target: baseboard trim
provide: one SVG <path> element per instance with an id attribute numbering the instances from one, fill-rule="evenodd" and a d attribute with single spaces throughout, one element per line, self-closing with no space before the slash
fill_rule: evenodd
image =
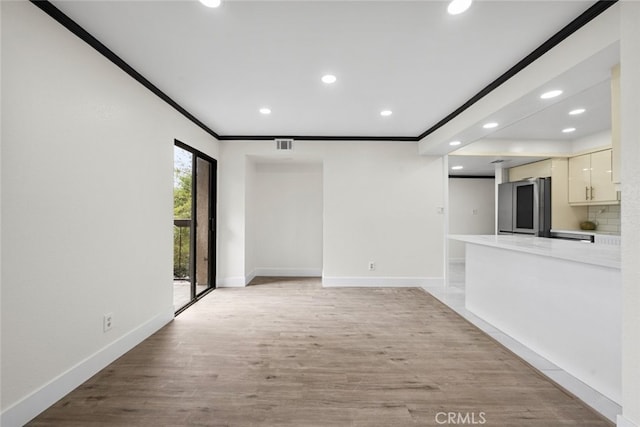
<path id="1" fill-rule="evenodd" d="M 250 275 L 245 276 L 245 286 L 247 286 L 257 275 L 255 270 L 248 274 Z"/>
<path id="2" fill-rule="evenodd" d="M 164 311 L 116 340 L 61 374 L 40 388 L 3 411 L 0 417 L 0 425 L 7 426 L 20 426 L 25 424 L 104 368 L 173 320 L 174 316 L 173 306 Z"/>
<path id="3" fill-rule="evenodd" d="M 216 287 L 220 288 L 231 287 L 245 287 L 247 282 L 245 276 L 234 276 L 236 277 L 218 278 L 216 281 Z"/>
<path id="4" fill-rule="evenodd" d="M 274 277 L 322 277 L 322 268 L 309 268 L 305 269 L 295 268 L 256 268 L 253 273 L 253 277 L 259 276 Z"/>
<path id="5" fill-rule="evenodd" d="M 418 277 L 354 277 L 350 276 L 344 277 L 331 277 L 323 276 L 322 281 L 323 287 L 416 287 L 442 285 L 444 278 Z"/>
<path id="6" fill-rule="evenodd" d="M 619 414 L 618 416 L 617 414 L 616 426 L 619 427 L 639 427 L 639 425 L 633 422 L 627 418 L 623 415 Z"/>

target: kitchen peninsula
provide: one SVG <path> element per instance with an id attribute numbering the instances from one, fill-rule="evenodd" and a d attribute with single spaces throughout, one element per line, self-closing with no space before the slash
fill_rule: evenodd
<path id="1" fill-rule="evenodd" d="M 466 242 L 466 263 L 465 270 L 466 306 L 468 310 L 528 347 L 615 402 L 621 403 L 621 338 L 622 316 L 621 261 L 620 246 L 519 235 L 450 235 L 450 239 Z"/>

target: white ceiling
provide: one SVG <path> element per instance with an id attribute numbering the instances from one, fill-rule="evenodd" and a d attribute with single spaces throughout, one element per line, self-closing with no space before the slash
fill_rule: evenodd
<path id="1" fill-rule="evenodd" d="M 452 139 L 461 141 L 460 148 L 452 152 L 450 158 L 450 166 L 461 165 L 465 169 L 451 172 L 456 175 L 493 175 L 496 166 L 490 162 L 497 160 L 504 160 L 502 167 L 512 167 L 546 158 L 532 153 L 557 152 L 564 155 L 572 153 L 566 144 L 611 128 L 611 71 L 613 66 L 619 62 L 619 43 L 615 43 L 551 81 L 542 83 L 538 89 L 500 110 L 492 113 L 483 120 L 466 129 Z M 565 92 L 560 96 L 549 100 L 540 100 L 540 94 L 552 89 L 561 89 Z M 487 141 L 502 141 L 505 143 L 493 156 L 485 147 Z M 501 126 L 491 130 L 482 129 L 482 124 L 489 121 L 497 121 Z M 583 107 L 586 111 L 582 114 L 574 116 L 567 114 L 572 110 Z M 505 156 L 500 154 L 508 151 L 519 152 L 518 156 Z M 563 134 L 562 130 L 571 126 L 577 130 Z M 481 155 L 475 156 L 469 154 L 475 152 Z M 504 149 L 505 144 L 512 149 Z"/>
<path id="2" fill-rule="evenodd" d="M 208 9 L 196 1 L 73 1 L 53 0 L 53 4 L 78 23 L 164 92 L 219 135 L 374 136 L 417 136 L 456 109 L 592 5 L 593 1 L 476 1 L 466 13 L 456 16 L 446 14 L 447 1 L 225 1 L 219 9 Z M 326 86 L 319 80 L 324 73 L 333 73 L 339 79 L 333 86 Z M 257 110 L 265 105 L 272 109 L 272 114 L 264 117 Z M 381 109 L 393 109 L 391 117 L 380 117 Z"/>
<path id="3" fill-rule="evenodd" d="M 491 139 L 521 139 L 524 134 L 531 140 L 574 140 L 607 129 L 611 128 L 611 84 L 609 79 L 604 81 L 582 91 L 574 96 L 565 98 L 509 126 L 500 129 L 491 135 Z M 570 116 L 568 112 L 581 108 L 586 110 L 583 114 Z M 575 132 L 567 133 L 561 131 L 567 128 L 575 128 Z"/>
<path id="4" fill-rule="evenodd" d="M 611 124 L 611 96 L 610 79 L 612 67 L 619 62 L 619 43 L 615 43 L 550 81 L 541 83 L 538 89 L 524 96 L 501 110 L 493 112 L 484 119 L 454 137 L 465 145 L 484 138 L 522 140 L 574 140 L 610 128 Z M 545 100 L 540 99 L 540 94 L 553 89 L 560 89 L 564 92 L 556 98 Z M 489 121 L 499 122 L 500 126 L 494 129 L 488 130 L 482 128 L 482 124 Z M 578 108 L 586 108 L 585 114 L 570 117 L 569 111 Z M 570 133 L 561 132 L 568 127 L 575 127 L 577 131 Z"/>

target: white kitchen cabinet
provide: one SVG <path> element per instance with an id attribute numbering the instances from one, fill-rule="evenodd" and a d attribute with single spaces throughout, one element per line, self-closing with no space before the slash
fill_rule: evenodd
<path id="1" fill-rule="evenodd" d="M 591 154 L 586 154 L 578 156 L 569 159 L 569 203 L 588 203 L 589 199 L 589 191 L 591 184 Z"/>
<path id="2" fill-rule="evenodd" d="M 615 204 L 619 203 L 615 186 L 612 179 L 612 150 L 608 149 L 573 157 L 569 159 L 569 203 L 576 205 L 596 205 Z"/>

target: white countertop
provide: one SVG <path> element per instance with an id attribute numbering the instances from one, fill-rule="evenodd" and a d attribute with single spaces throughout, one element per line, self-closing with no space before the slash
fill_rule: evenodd
<path id="1" fill-rule="evenodd" d="M 621 252 L 620 247 L 616 245 L 596 244 L 577 241 L 536 237 L 523 235 L 449 235 L 450 239 L 481 245 L 545 256 L 577 262 L 618 269 L 621 269 Z"/>

